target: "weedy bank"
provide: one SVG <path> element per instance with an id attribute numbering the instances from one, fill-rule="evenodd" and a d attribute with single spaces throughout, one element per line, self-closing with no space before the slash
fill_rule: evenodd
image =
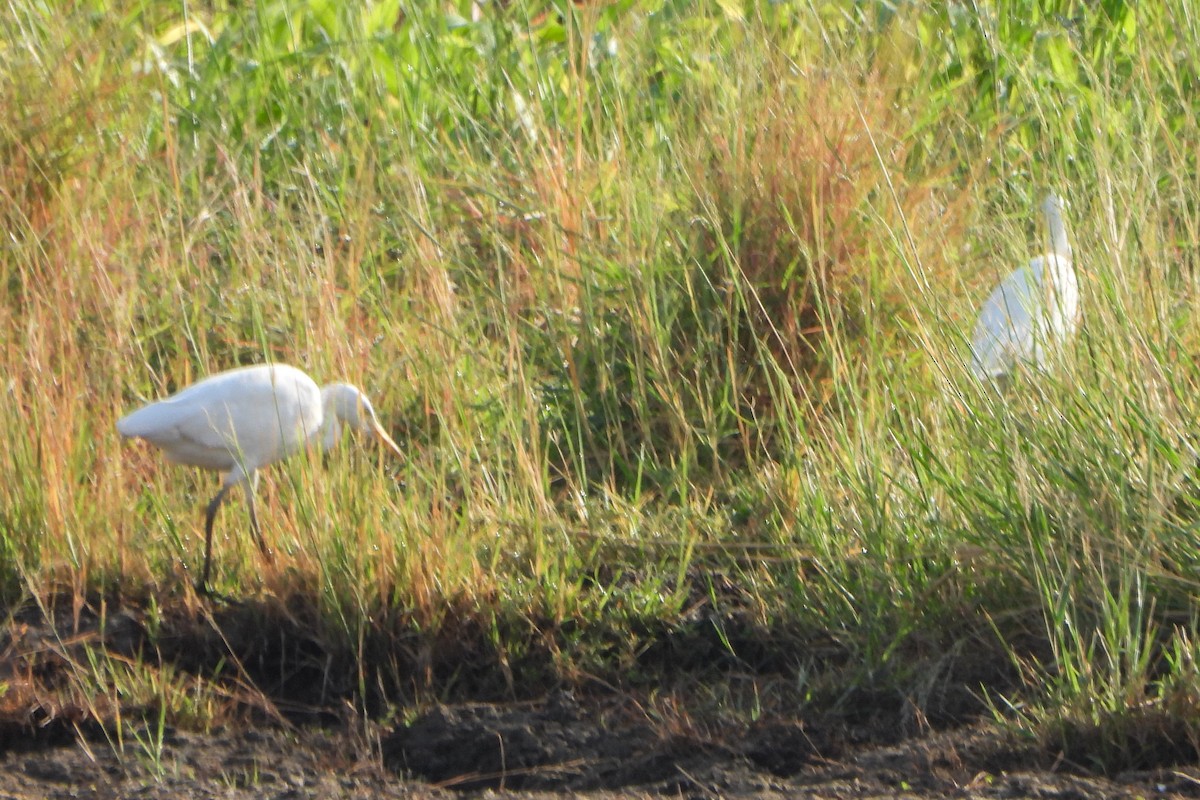
<path id="1" fill-rule="evenodd" d="M 1197 28 L 1187 2 L 1136 10 L 1123 2 L 1023 2 L 1020 13 L 976 5 L 859 3 L 852 11 L 790 3 L 428 4 L 173 3 L 79 2 L 59 13 L 18 2 L 0 24 L 0 213 L 6 234 L 0 255 L 0 357 L 7 377 L 0 413 L 0 583 L 21 668 L 4 679 L 6 706 L 24 708 L 47 658 L 62 662 L 56 693 L 98 719 L 208 726 L 270 701 L 289 676 L 375 712 L 469 694 L 521 697 L 546 683 L 644 690 L 726 714 L 881 713 L 920 723 L 982 710 L 1073 760 L 1106 769 L 1196 755 L 1198 539 L 1196 469 Z M 120 442 L 112 424 L 122 412 L 222 368 L 274 360 L 363 386 L 408 458 L 401 465 L 350 447 L 271 470 L 258 509 L 276 561 L 261 561 L 237 512 L 222 517 L 216 586 L 245 604 L 217 614 L 190 593 L 212 476 L 162 466 L 156 453 Z M 1082 276 L 1084 325 L 1061 370 L 1017 377 L 1002 395 L 972 381 L 964 362 L 975 309 L 999 278 L 1043 249 L 1035 204 L 1048 188 L 1069 199 L 1068 227 Z M 128 652 L 69 637 L 84 616 L 106 627 L 124 607 L 141 632 Z M 45 650 L 20 649 L 31 608 L 61 624 Z"/>

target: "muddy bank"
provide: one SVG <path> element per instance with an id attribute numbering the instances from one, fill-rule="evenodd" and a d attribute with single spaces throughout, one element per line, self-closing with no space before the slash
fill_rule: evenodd
<path id="1" fill-rule="evenodd" d="M 713 647 L 708 661 L 655 655 L 653 673 L 644 669 L 639 685 L 620 686 L 594 677 L 574 685 L 521 682 L 529 696 L 496 700 L 508 681 L 464 638 L 447 651 L 470 662 L 443 703 L 424 696 L 368 715 L 339 659 L 301 607 L 241 604 L 150 617 L 142 609 L 91 603 L 14 613 L 0 635 L 0 798 L 280 798 L 460 796 L 492 791 L 519 796 L 850 797 L 1200 797 L 1200 773 L 1186 751 L 1164 752 L 1155 769 L 1098 776 L 1088 763 L 1007 738 L 966 702 L 993 667 L 965 659 L 954 666 L 959 680 L 941 680 L 942 693 L 917 709 L 892 693 L 844 692 L 837 709 L 797 701 L 784 689 L 797 681 L 770 662 L 718 661 Z M 216 686 L 228 694 L 210 734 L 174 728 L 149 700 L 136 701 L 106 681 L 103 663 L 139 669 L 139 682 L 171 674 L 185 686 Z M 720 680 L 750 680 L 758 706 L 732 708 L 718 691 Z M 683 631 L 662 647 L 703 644 L 700 636 Z M 486 677 L 476 685 L 466 680 L 477 671 Z"/>
<path id="2" fill-rule="evenodd" d="M 838 736 L 809 729 L 800 721 L 762 723 L 721 744 L 687 735 L 672 736 L 620 707 L 587 707 L 568 697 L 554 696 L 543 702 L 508 705 L 476 704 L 435 708 L 406 724 L 383 729 L 329 730 L 266 728 L 199 735 L 167 729 L 154 747 L 152 730 L 119 743 L 91 735 L 79 741 L 11 746 L 0 758 L 0 797 L 13 800 L 170 797 L 190 799 L 436 797 L 471 796 L 490 789 L 514 797 L 724 797 L 892 798 L 978 797 L 1101 798 L 1200 797 L 1200 770 L 1189 768 L 1101 777 L 1069 774 L 1067 764 L 1053 770 L 1029 770 L 996 734 L 978 726 L 885 744 L 853 744 L 851 731 Z"/>

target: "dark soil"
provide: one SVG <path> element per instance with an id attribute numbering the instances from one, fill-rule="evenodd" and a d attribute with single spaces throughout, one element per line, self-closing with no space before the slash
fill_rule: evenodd
<path id="1" fill-rule="evenodd" d="M 271 727 L 199 735 L 166 730 L 158 754 L 127 736 L 124 745 L 95 735 L 64 743 L 10 746 L 0 760 L 0 798 L 280 798 L 452 796 L 488 789 L 525 797 L 546 797 L 563 792 L 575 797 L 688 797 L 933 798 L 937 797 L 1070 798 L 1200 797 L 1200 768 L 1133 773 L 1107 778 L 1025 768 L 1002 749 L 995 735 L 977 726 L 910 739 L 888 746 L 831 744 L 826 752 L 800 722 L 778 722 L 755 727 L 735 745 L 718 746 L 681 737 L 664 737 L 652 724 L 611 720 L 611 711 L 585 709 L 569 699 L 557 695 L 540 704 L 476 705 L 438 708 L 373 740 L 349 732 Z"/>
<path id="2" fill-rule="evenodd" d="M 373 721 L 350 711 L 357 702 L 330 683 L 328 668 L 301 704 L 300 678 L 319 655 L 320 643 L 277 620 L 252 638 L 246 634 L 244 612 L 232 612 L 220 637 L 229 642 L 245 634 L 260 644 L 227 656 L 243 663 L 230 684 L 241 686 L 240 701 L 218 729 L 203 735 L 158 725 L 155 710 L 130 706 L 111 710 L 79 694 L 78 671 L 88 662 L 84 648 L 118 659 L 167 662 L 175 669 L 215 672 L 206 654 L 219 648 L 199 633 L 203 625 L 166 624 L 159 618 L 153 646 L 141 611 L 97 614 L 74 607 L 67 613 L 17 613 L 0 635 L 0 798 L 286 798 L 452 796 L 502 791 L 516 796 L 673 797 L 1005 797 L 1073 798 L 1200 797 L 1200 769 L 1194 764 L 1104 776 L 1090 774 L 1078 763 L 1014 742 L 978 716 L 939 725 L 901 723 L 901 714 L 884 699 L 860 695 L 853 713 L 791 712 L 788 704 L 776 702 L 752 719 L 722 708 L 701 690 L 694 705 L 675 686 L 702 687 L 700 679 L 663 674 L 663 687 L 616 687 L 609 683 L 543 690 L 531 699 L 502 702 L 416 702 Z M 283 667 L 269 681 L 271 659 Z"/>

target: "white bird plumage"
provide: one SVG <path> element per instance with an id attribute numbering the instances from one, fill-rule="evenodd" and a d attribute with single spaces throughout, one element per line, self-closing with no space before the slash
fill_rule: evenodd
<path id="1" fill-rule="evenodd" d="M 1041 205 L 1049 231 L 1050 250 L 1010 274 L 991 294 L 981 308 L 972 339 L 972 371 L 980 380 L 994 380 L 1005 376 L 1021 362 L 1041 367 L 1046 365 L 1054 349 L 1066 343 L 1076 332 L 1080 319 L 1080 298 L 1078 281 L 1062 215 L 1062 201 L 1051 192 Z"/>
<path id="2" fill-rule="evenodd" d="M 117 428 L 123 437 L 143 439 L 163 450 L 168 461 L 223 472 L 222 487 L 206 508 L 206 536 L 204 565 L 197 589 L 206 591 L 211 558 L 212 529 L 215 513 L 231 488 L 245 482 L 252 532 L 261 551 L 268 555 L 257 521 L 254 498 L 259 469 L 290 456 L 314 439 L 323 450 L 335 445 L 343 426 L 375 435 L 400 457 L 404 454 L 379 423 L 369 400 L 355 387 L 341 382 L 320 388 L 306 373 L 294 367 L 278 364 L 239 368 L 213 375 L 170 396 L 132 412 L 118 421 Z"/>

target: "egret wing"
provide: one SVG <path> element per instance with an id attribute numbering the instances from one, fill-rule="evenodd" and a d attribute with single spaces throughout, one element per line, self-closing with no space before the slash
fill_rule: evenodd
<path id="1" fill-rule="evenodd" d="M 223 373 L 195 384 L 174 396 L 150 405 L 127 416 L 117 424 L 122 435 L 143 438 L 163 449 L 169 460 L 226 472 L 240 465 L 246 473 L 273 461 L 292 451 L 321 424 L 321 409 L 315 384 L 298 370 L 280 368 L 250 368 Z"/>
<path id="2" fill-rule="evenodd" d="M 972 340 L 973 369 L 979 377 L 994 377 L 1008 372 L 1018 360 L 1026 359 L 1033 354 L 1035 343 L 1034 321 L 1031 311 L 1039 302 L 1036 295 L 1037 277 L 1029 267 L 1022 267 L 1009 275 L 991 294 L 981 308 Z"/>

